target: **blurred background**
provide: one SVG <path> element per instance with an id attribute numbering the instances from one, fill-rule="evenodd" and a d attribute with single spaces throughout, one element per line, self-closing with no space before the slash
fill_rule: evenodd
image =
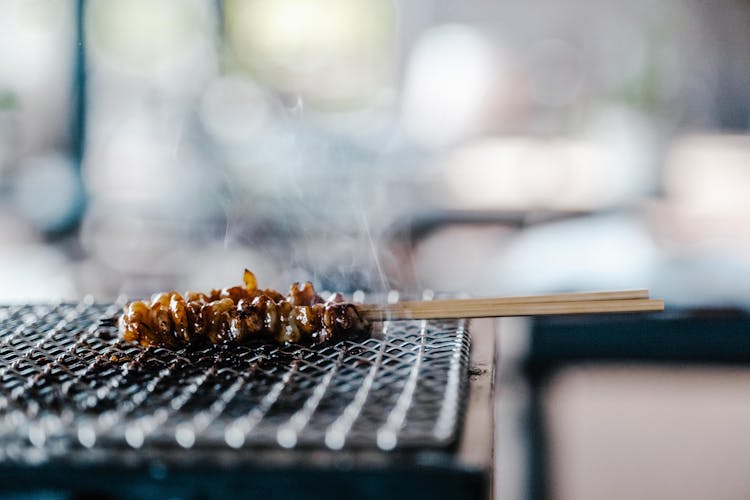
<path id="1" fill-rule="evenodd" d="M 89 293 L 100 299 L 237 282 L 243 266 L 256 270 L 265 284 L 282 287 L 291 279 L 311 279 L 324 288 L 419 290 L 426 287 L 479 294 L 613 287 L 649 287 L 656 294 L 681 303 L 742 302 L 750 290 L 750 235 L 745 221 L 750 213 L 750 135 L 750 63 L 747 4 L 724 0 L 719 8 L 685 0 L 618 2 L 488 2 L 339 0 L 159 1 L 2 0 L 0 8 L 0 296 L 4 302 L 78 297 Z"/>
<path id="2" fill-rule="evenodd" d="M 290 281 L 311 279 L 319 289 L 414 292 L 424 289 L 487 295 L 646 287 L 674 308 L 746 307 L 750 298 L 750 3 L 739 0 L 699 1 L 487 0 L 225 0 L 0 0 L 0 303 L 145 295 L 157 290 L 218 287 L 239 282 L 243 267 L 254 269 L 263 286 L 285 288 Z M 699 443 L 686 437 L 749 419 L 745 369 L 696 368 L 651 366 L 644 370 L 607 366 L 601 376 L 579 367 L 540 384 L 526 384 L 522 364 L 529 357 L 531 325 L 513 323 L 502 355 L 500 424 L 498 493 L 513 498 L 543 479 L 522 471 L 525 403 L 540 394 L 541 419 L 551 435 L 544 487 L 537 493 L 562 498 L 612 498 L 613 485 L 623 498 L 685 498 L 711 491 L 750 494 L 750 485 L 741 473 L 750 464 L 749 441 L 730 432 Z M 622 393 L 635 414 L 659 402 L 648 422 L 656 422 L 655 455 L 626 437 L 645 428 L 607 401 Z M 688 398 L 696 384 L 728 409 L 679 427 L 668 423 L 693 416 L 704 400 Z M 690 457 L 675 478 L 652 474 L 664 461 L 641 461 L 639 453 L 666 459 Z M 705 489 L 691 489 L 689 478 L 715 478 Z M 612 450 L 625 450 L 611 468 Z"/>

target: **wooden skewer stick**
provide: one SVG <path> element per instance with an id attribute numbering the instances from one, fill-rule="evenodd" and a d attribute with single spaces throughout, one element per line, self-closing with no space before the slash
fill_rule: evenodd
<path id="1" fill-rule="evenodd" d="M 358 304 L 357 309 L 364 318 L 369 320 L 473 318 L 486 317 L 543 315 L 628 312 L 662 311 L 664 307 L 664 300 L 648 299 L 648 290 L 636 290 L 632 291 L 592 292 L 516 297 L 438 300 L 430 301 L 409 301 L 390 304 Z"/>

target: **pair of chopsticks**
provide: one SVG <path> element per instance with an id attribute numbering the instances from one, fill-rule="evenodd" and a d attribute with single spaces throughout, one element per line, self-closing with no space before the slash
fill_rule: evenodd
<path id="1" fill-rule="evenodd" d="M 663 311 L 665 302 L 660 299 L 650 299 L 648 290 L 625 290 L 619 291 L 563 293 L 559 294 L 506 297 L 438 300 L 426 301 L 407 301 L 390 304 L 363 304 L 356 307 L 366 320 L 429 319 L 469 318 L 517 316 L 582 314 L 599 313 L 646 312 Z"/>

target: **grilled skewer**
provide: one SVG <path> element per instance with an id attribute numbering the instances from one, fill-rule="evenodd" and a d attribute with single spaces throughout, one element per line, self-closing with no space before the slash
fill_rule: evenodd
<path id="1" fill-rule="evenodd" d="M 407 319 L 432 319 L 594 313 L 661 311 L 665 307 L 662 300 L 649 299 L 647 290 L 558 294 L 517 297 L 401 302 L 393 304 L 354 304 L 347 302 L 341 294 L 335 294 L 325 302 L 316 292 L 311 283 L 293 284 L 286 296 L 274 290 L 258 288 L 254 274 L 245 269 L 244 285 L 215 290 L 208 294 L 189 292 L 183 296 L 174 291 L 154 295 L 150 303 L 139 301 L 128 304 L 118 322 L 122 337 L 129 341 L 136 341 L 145 346 L 177 347 L 188 344 L 207 341 L 215 344 L 272 341 L 283 343 L 320 343 L 333 338 L 341 338 L 363 332 L 369 321 Z"/>
<path id="2" fill-rule="evenodd" d="M 341 294 L 335 294 L 325 302 L 316 292 L 311 283 L 293 284 L 288 295 L 284 296 L 275 290 L 259 289 L 253 273 L 245 269 L 243 285 L 212 291 L 208 294 L 189 292 L 183 296 L 174 291 L 154 295 L 149 303 L 142 301 L 129 303 L 118 320 L 119 330 L 124 340 L 139 342 L 142 346 L 157 346 L 178 347 L 186 344 L 208 341 L 214 344 L 251 342 L 256 340 L 275 341 L 281 343 L 323 342 L 333 337 L 340 337 L 361 332 L 365 329 L 365 324 L 354 305 L 345 301 Z"/>

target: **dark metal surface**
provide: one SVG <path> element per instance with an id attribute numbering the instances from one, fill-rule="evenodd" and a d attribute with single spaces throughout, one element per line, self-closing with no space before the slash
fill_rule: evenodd
<path id="1" fill-rule="evenodd" d="M 444 449 L 456 443 L 464 404 L 471 341 L 463 321 L 400 321 L 375 324 L 373 337 L 312 347 L 250 346 L 201 347 L 178 350 L 148 349 L 118 341 L 115 327 L 102 326 L 98 320 L 119 313 L 119 305 L 84 302 L 77 304 L 0 306 L 0 460 L 16 462 L 39 462 L 87 450 L 105 454 L 109 451 L 187 449 L 194 451 L 224 453 L 233 449 L 405 450 L 413 448 Z"/>

